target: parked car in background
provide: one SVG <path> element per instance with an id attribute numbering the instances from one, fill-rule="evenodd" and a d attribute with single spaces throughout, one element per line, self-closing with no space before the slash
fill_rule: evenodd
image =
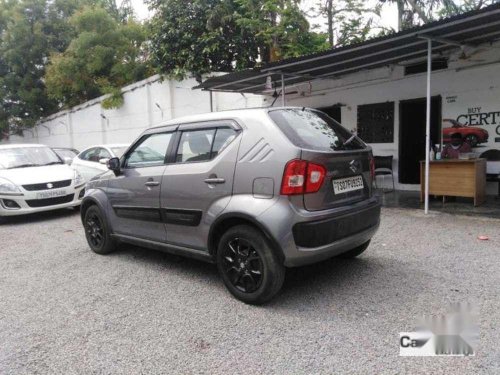
<path id="1" fill-rule="evenodd" d="M 111 144 L 107 145 L 100 145 L 89 147 L 78 154 L 73 160 L 71 165 L 74 169 L 79 171 L 85 180 L 88 181 L 95 176 L 108 170 L 106 164 L 108 160 L 114 157 L 120 158 L 128 147 L 128 144 Z"/>
<path id="2" fill-rule="evenodd" d="M 0 146 L 0 217 L 19 215 L 42 211 L 79 206 L 83 197 L 85 181 L 78 171 L 63 163 L 53 150 L 46 146 L 35 144 L 21 144 L 17 145 L 6 145 Z"/>
<path id="3" fill-rule="evenodd" d="M 462 124 L 455 120 L 451 119 L 443 119 L 443 124 L 446 124 L 446 127 L 443 126 L 443 142 L 447 143 L 451 142 L 451 134 L 458 133 L 462 135 L 463 139 L 469 143 L 471 147 L 475 147 L 481 143 L 485 143 L 488 141 L 489 135 L 488 131 L 482 128 L 476 127 L 471 126 Z"/>
<path id="4" fill-rule="evenodd" d="M 111 170 L 89 181 L 81 212 L 82 221 L 89 246 L 96 253 L 105 254 L 114 250 L 119 241 L 193 257 L 215 263 L 228 290 L 237 298 L 247 303 L 258 304 L 271 299 L 282 287 L 286 268 L 318 262 L 334 256 L 356 257 L 366 250 L 379 225 L 380 217 L 380 204 L 372 192 L 374 165 L 371 148 L 324 113 L 311 109 L 291 108 L 253 109 L 204 114 L 176 120 L 144 132 L 121 159 L 111 158 L 108 164 Z"/>
<path id="5" fill-rule="evenodd" d="M 64 161 L 70 160 L 72 161 L 79 153 L 79 151 L 75 149 L 71 148 L 54 148 L 53 146 L 52 150 Z"/>

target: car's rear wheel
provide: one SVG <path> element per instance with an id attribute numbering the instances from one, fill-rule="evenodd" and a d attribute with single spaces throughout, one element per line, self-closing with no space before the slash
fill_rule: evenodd
<path id="1" fill-rule="evenodd" d="M 473 134 L 470 134 L 465 137 L 466 141 L 470 144 L 471 147 L 476 147 L 479 141 L 477 136 Z"/>
<path id="2" fill-rule="evenodd" d="M 339 255 L 339 257 L 347 259 L 356 257 L 362 254 L 368 247 L 370 243 L 370 240 L 368 240 L 368 241 L 361 245 L 357 247 Z"/>
<path id="3" fill-rule="evenodd" d="M 274 251 L 263 234 L 252 226 L 242 225 L 231 228 L 223 234 L 218 246 L 217 255 L 217 267 L 227 289 L 238 299 L 249 304 L 261 304 L 269 300 L 277 294 L 281 288 L 285 277 L 285 268 L 279 261 Z"/>
<path id="4" fill-rule="evenodd" d="M 115 250 L 115 242 L 111 236 L 107 223 L 101 211 L 97 205 L 93 205 L 85 211 L 84 222 L 84 227 L 87 241 L 93 252 L 100 254 L 107 254 Z"/>

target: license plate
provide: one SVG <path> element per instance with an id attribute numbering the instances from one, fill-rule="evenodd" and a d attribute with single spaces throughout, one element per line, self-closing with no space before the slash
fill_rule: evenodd
<path id="1" fill-rule="evenodd" d="M 339 194 L 352 191 L 364 189 L 364 185 L 362 176 L 353 176 L 355 177 L 350 177 L 332 180 L 333 185 L 333 189 L 335 194 Z"/>
<path id="2" fill-rule="evenodd" d="M 46 191 L 37 193 L 37 199 L 45 199 L 50 198 L 59 197 L 67 195 L 67 194 L 66 190 L 53 190 L 49 191 Z"/>

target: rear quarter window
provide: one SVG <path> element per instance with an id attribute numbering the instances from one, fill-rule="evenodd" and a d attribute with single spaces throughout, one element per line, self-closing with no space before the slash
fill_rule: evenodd
<path id="1" fill-rule="evenodd" d="M 294 145 L 301 148 L 306 149 L 325 151 L 335 151 L 364 149 L 366 146 L 358 137 L 352 134 L 338 123 L 327 115 L 319 111 L 315 111 L 308 109 L 300 109 L 279 109 L 270 111 L 269 115 L 274 122 Z"/>

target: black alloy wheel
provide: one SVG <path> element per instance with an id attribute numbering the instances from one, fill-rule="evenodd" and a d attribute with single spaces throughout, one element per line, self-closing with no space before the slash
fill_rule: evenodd
<path id="1" fill-rule="evenodd" d="M 243 293 L 253 293 L 259 288 L 262 282 L 263 272 L 263 265 L 262 260 L 257 252 L 250 242 L 242 238 L 235 238 L 227 243 L 223 256 L 223 269 L 228 278 L 233 286 Z"/>
<path id="2" fill-rule="evenodd" d="M 101 248 L 104 241 L 104 229 L 103 224 L 100 218 L 97 214 L 91 213 L 86 219 L 86 223 L 85 227 L 88 237 L 89 241 L 92 246 L 97 248 Z"/>
<path id="3" fill-rule="evenodd" d="M 91 205 L 84 213 L 84 217 L 83 222 L 87 241 L 93 252 L 100 254 L 107 254 L 115 250 L 116 246 L 108 227 L 105 217 L 97 205 Z"/>
<path id="4" fill-rule="evenodd" d="M 285 268 L 278 255 L 279 249 L 272 245 L 264 233 L 254 227 L 247 225 L 238 225 L 227 230 L 221 237 L 218 243 L 216 257 L 218 270 L 226 287 L 233 296 L 246 303 L 257 305 L 268 301 L 274 297 L 280 290 L 285 277 Z"/>

